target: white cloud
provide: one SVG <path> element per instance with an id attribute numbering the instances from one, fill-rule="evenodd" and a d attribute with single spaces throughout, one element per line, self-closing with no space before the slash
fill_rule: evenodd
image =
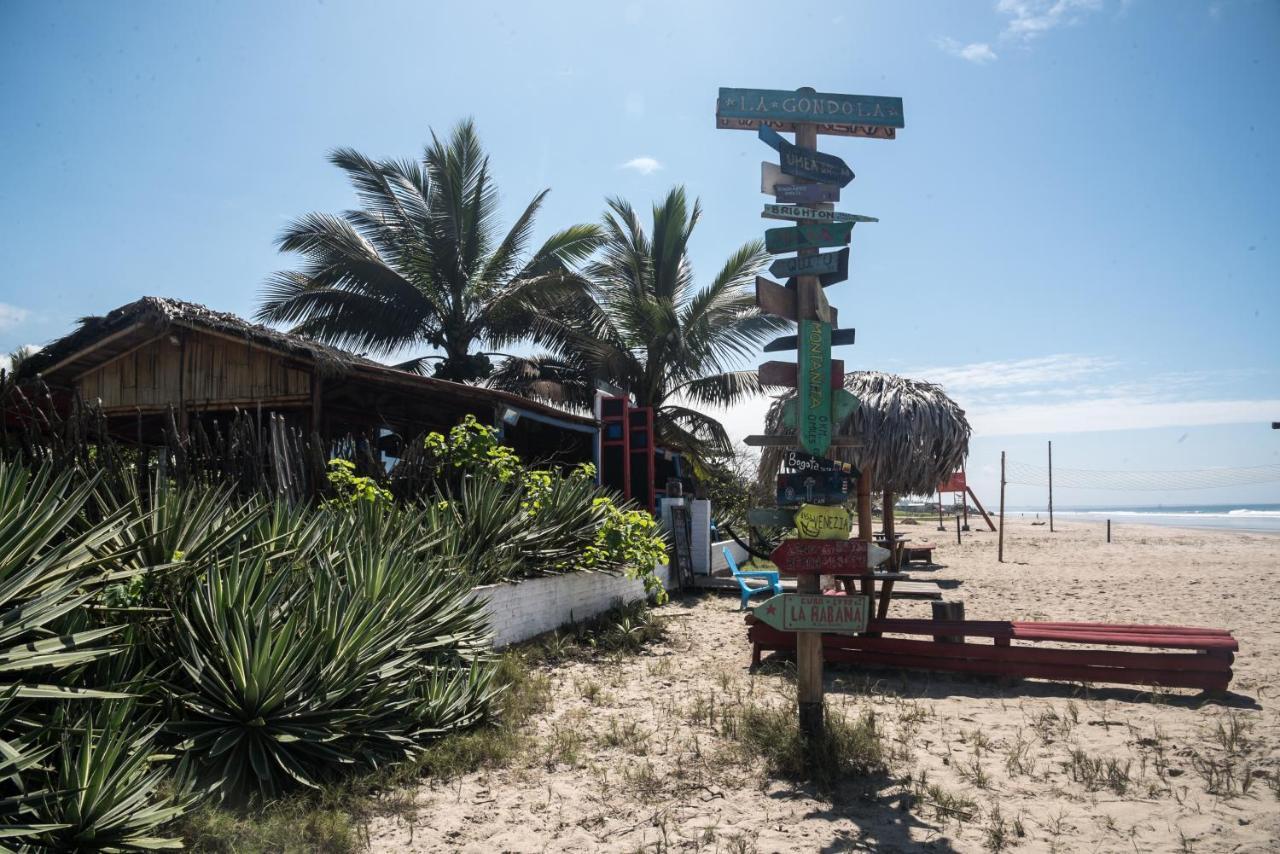
<path id="1" fill-rule="evenodd" d="M 662 169 L 663 165 L 655 158 L 648 156 L 637 156 L 626 162 L 621 164 L 619 168 L 628 169 L 635 171 L 643 175 L 648 175 L 653 173 Z"/>
<path id="2" fill-rule="evenodd" d="M 30 316 L 30 312 L 26 309 L 9 304 L 0 302 L 0 330 L 9 329 L 23 322 Z"/>
<path id="3" fill-rule="evenodd" d="M 1269 422 L 1280 409 L 1280 400 L 1206 400 L 1164 401 L 1127 397 L 1105 397 L 1058 403 L 969 408 L 965 411 L 977 437 L 1006 435 L 1049 434 L 1157 428 L 1162 427 Z"/>
<path id="4" fill-rule="evenodd" d="M 12 368 L 12 361 L 9 353 L 0 353 L 0 368 L 9 372 Z M 42 349 L 39 345 L 33 344 L 28 344 L 16 349 L 28 350 L 28 355 L 32 355 Z"/>
<path id="5" fill-rule="evenodd" d="M 1101 373 L 1118 366 L 1113 360 L 1078 354 L 1057 354 L 1047 356 L 1013 360 L 981 362 L 949 367 L 929 367 L 904 371 L 904 375 L 941 385 L 944 389 L 963 392 L 977 390 L 1056 383 Z"/>
<path id="6" fill-rule="evenodd" d="M 1058 27 L 1075 23 L 1086 14 L 1101 9 L 1102 0 L 998 0 L 995 11 L 1009 18 L 1001 34 L 1002 38 L 1024 43 L 1029 42 Z"/>
<path id="7" fill-rule="evenodd" d="M 995 61 L 998 57 L 988 43 L 976 43 L 964 44 L 955 39 L 948 37 L 942 37 L 935 40 L 936 45 L 942 50 L 952 56 L 963 59 L 974 64 L 985 64 Z"/>

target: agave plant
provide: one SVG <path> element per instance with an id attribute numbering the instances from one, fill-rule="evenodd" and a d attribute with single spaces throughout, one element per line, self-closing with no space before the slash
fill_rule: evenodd
<path id="1" fill-rule="evenodd" d="M 124 852 L 183 847 L 180 839 L 156 836 L 158 828 L 180 815 L 195 802 L 191 794 L 163 795 L 170 775 L 159 762 L 169 757 L 156 755 L 155 744 L 160 727 L 154 723 L 138 722 L 133 702 L 114 701 L 78 715 L 65 703 L 55 724 L 64 726 L 42 796 L 28 800 L 35 817 L 26 843 L 39 850 Z"/>
<path id="2" fill-rule="evenodd" d="M 342 551 L 319 556 L 307 574 L 270 572 L 263 554 L 233 556 L 202 574 L 178 619 L 174 656 L 182 666 L 172 685 L 181 715 L 172 728 L 186 739 L 180 746 L 208 788 L 224 799 L 241 802 L 255 795 L 272 795 L 299 786 L 314 787 L 341 771 L 410 756 L 429 738 L 445 730 L 472 723 L 486 715 L 493 688 L 482 671 L 486 640 L 481 606 L 472 599 L 464 579 L 371 537 L 353 538 Z"/>

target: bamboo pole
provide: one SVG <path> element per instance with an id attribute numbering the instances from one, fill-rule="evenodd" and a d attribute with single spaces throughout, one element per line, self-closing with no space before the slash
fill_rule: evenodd
<path id="1" fill-rule="evenodd" d="M 1004 562 L 1003 547 L 1005 524 L 1005 493 L 1006 479 L 1005 474 L 1006 452 L 1002 450 L 1001 458 L 1000 498 L 998 546 L 998 562 Z"/>
<path id="2" fill-rule="evenodd" d="M 1050 532 L 1054 532 L 1053 497 L 1052 457 L 1052 441 L 1048 441 L 1048 500 L 1049 526 Z"/>

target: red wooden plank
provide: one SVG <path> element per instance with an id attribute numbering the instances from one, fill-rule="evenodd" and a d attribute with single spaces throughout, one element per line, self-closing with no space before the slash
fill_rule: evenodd
<path id="1" fill-rule="evenodd" d="M 1159 635 L 1093 632 L 1084 633 L 1067 630 L 1044 629 L 1038 630 L 1021 628 L 1014 631 L 1013 638 L 1020 640 L 1091 644 L 1100 644 L 1209 650 L 1214 649 L 1236 651 L 1239 645 L 1234 638 L 1217 636 Z"/>
<path id="2" fill-rule="evenodd" d="M 1219 672 L 1230 670 L 1231 660 L 1192 653 L 1133 652 L 1104 649 L 1058 649 L 1035 647 L 964 643 L 956 644 L 901 639 L 848 636 L 843 639 L 838 648 L 890 654 L 903 654 L 927 657 L 998 661 L 1017 663 L 1049 664 L 1063 666 L 1122 667 L 1145 669 L 1165 669 Z"/>
<path id="3" fill-rule="evenodd" d="M 1222 672 L 1176 671 L 1123 668 L 1073 667 L 1039 664 L 965 660 L 864 652 L 836 649 L 826 649 L 823 657 L 831 661 L 844 661 L 860 664 L 975 673 L 991 675 L 1073 681 L 1152 685 L 1209 690 L 1226 690 L 1232 675 L 1230 671 Z"/>
<path id="4" fill-rule="evenodd" d="M 1232 636 L 1229 630 L 1212 628 L 1135 624 L 1120 624 L 1076 622 L 1030 621 L 1014 621 L 1013 626 L 1050 627 L 1060 627 L 1084 630 L 1098 630 L 1130 631 L 1141 633 L 1198 634 L 1224 636 Z"/>

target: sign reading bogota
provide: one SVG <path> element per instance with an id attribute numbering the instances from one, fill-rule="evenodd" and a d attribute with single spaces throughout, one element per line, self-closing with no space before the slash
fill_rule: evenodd
<path id="1" fill-rule="evenodd" d="M 792 471 L 801 472 L 836 472 L 857 477 L 861 474 L 849 463 L 811 455 L 802 451 L 791 450 L 786 452 L 783 458 L 783 465 Z"/>
<path id="2" fill-rule="evenodd" d="M 783 506 L 793 506 L 805 503 L 828 505 L 838 505 L 846 502 L 853 484 L 851 478 L 843 474 L 831 472 L 803 473 L 780 473 L 777 478 L 776 502 Z"/>
<path id="3" fill-rule="evenodd" d="M 719 91 L 716 110 L 717 119 L 743 119 L 761 121 L 795 123 L 819 123 L 818 133 L 822 133 L 821 123 L 877 126 L 893 128 L 905 128 L 902 99 L 895 97 L 852 95 L 817 92 L 807 89 L 793 91 L 732 88 L 722 87 Z"/>
<path id="4" fill-rule="evenodd" d="M 789 539 L 783 541 L 772 553 L 771 558 L 781 573 L 787 575 L 810 574 L 831 574 L 835 575 L 864 574 L 887 559 L 891 553 L 886 549 L 862 540 L 831 540 Z"/>
<path id="5" fill-rule="evenodd" d="M 858 634 L 866 630 L 869 610 L 868 598 L 864 596 L 828 596 L 805 594 L 781 594 L 770 598 L 753 609 L 753 615 L 763 623 L 781 631 L 803 631 L 842 634 Z"/>

